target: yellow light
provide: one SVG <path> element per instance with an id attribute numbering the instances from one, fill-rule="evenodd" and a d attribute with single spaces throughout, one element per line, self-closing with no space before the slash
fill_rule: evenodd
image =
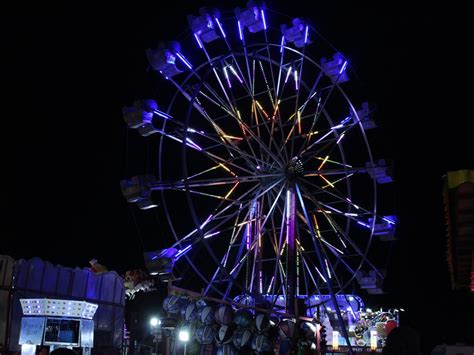
<path id="1" fill-rule="evenodd" d="M 335 351 L 339 350 L 339 332 L 337 331 L 333 331 L 332 346 L 332 350 Z"/>
<path id="2" fill-rule="evenodd" d="M 231 174 L 231 175 L 236 176 L 236 174 L 231 171 L 228 167 L 221 163 L 218 164 L 225 170 Z"/>
<path id="3" fill-rule="evenodd" d="M 232 193 L 239 184 L 241 182 L 237 182 L 225 196 L 224 199 L 227 199 Z"/>
<path id="4" fill-rule="evenodd" d="M 326 183 L 330 186 L 334 188 L 334 185 L 322 175 L 319 176 L 322 178 L 325 182 L 326 180 Z"/>
<path id="5" fill-rule="evenodd" d="M 298 110 L 297 113 L 297 117 L 298 129 L 298 133 L 301 134 L 301 111 Z"/>
<path id="6" fill-rule="evenodd" d="M 243 138 L 229 135 L 224 135 L 223 137 L 231 139 L 240 140 L 244 139 Z"/>
<path id="7" fill-rule="evenodd" d="M 328 160 L 329 156 L 328 154 L 324 159 L 320 165 L 317 170 L 321 170 L 321 169 Z"/>
<path id="8" fill-rule="evenodd" d="M 377 331 L 370 331 L 370 346 L 372 351 L 378 350 L 377 349 Z"/>
<path id="9" fill-rule="evenodd" d="M 317 221 L 316 216 L 317 215 L 313 214 L 313 218 L 315 225 L 316 231 L 319 238 L 321 238 L 321 236 L 319 226 Z"/>
<path id="10" fill-rule="evenodd" d="M 297 239 L 296 240 L 296 241 L 298 245 L 303 252 L 305 252 L 305 250 L 301 245 L 300 241 Z"/>
<path id="11" fill-rule="evenodd" d="M 246 224 L 250 223 L 256 220 L 257 219 L 250 219 L 252 220 L 245 221 L 238 224 L 236 225 L 239 227 Z"/>

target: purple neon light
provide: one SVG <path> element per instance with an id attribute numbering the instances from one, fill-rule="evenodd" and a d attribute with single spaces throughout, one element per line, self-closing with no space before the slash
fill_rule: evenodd
<path id="1" fill-rule="evenodd" d="M 345 61 L 339 73 L 339 74 L 343 74 L 342 73 L 346 68 L 348 62 L 346 61 Z"/>
<path id="2" fill-rule="evenodd" d="M 305 38 L 304 43 L 307 44 L 308 42 L 308 37 L 309 27 L 307 24 L 305 31 Z"/>
<path id="3" fill-rule="evenodd" d="M 201 49 L 203 48 L 203 46 L 199 37 L 197 33 L 194 33 L 194 36 L 198 44 Z"/>
<path id="4" fill-rule="evenodd" d="M 346 117 L 343 121 L 342 120 L 340 124 L 345 125 L 351 118 L 351 116 Z"/>
<path id="5" fill-rule="evenodd" d="M 371 227 L 371 226 L 361 221 L 357 221 L 357 223 L 365 227 L 370 229 Z"/>
<path id="6" fill-rule="evenodd" d="M 218 18 L 216 17 L 215 16 L 215 20 L 218 25 L 219 28 L 224 38 L 226 38 L 226 35 L 220 22 Z"/>
<path id="7" fill-rule="evenodd" d="M 250 248 L 250 227 L 248 223 L 246 226 L 246 249 L 249 250 Z"/>
<path id="8" fill-rule="evenodd" d="M 189 251 L 192 247 L 191 243 L 190 245 L 189 245 L 183 249 L 178 252 L 175 257 L 177 259 L 178 259 L 183 255 Z"/>
<path id="9" fill-rule="evenodd" d="M 232 65 L 229 65 L 229 67 L 232 73 L 234 74 L 241 84 L 243 83 L 242 79 L 239 76 L 235 70 Z"/>
<path id="10" fill-rule="evenodd" d="M 190 69 L 192 69 L 192 65 L 191 64 L 181 53 L 178 52 L 176 53 L 180 60 Z"/>
<path id="11" fill-rule="evenodd" d="M 396 224 L 395 221 L 389 218 L 388 217 L 387 215 L 386 217 L 382 217 L 383 221 L 384 220 L 390 224 L 394 225 Z"/>
<path id="12" fill-rule="evenodd" d="M 221 231 L 216 231 L 218 232 L 211 233 L 204 236 L 204 239 L 207 239 L 211 237 L 219 234 L 220 232 Z"/>
<path id="13" fill-rule="evenodd" d="M 286 84 L 291 73 L 292 69 L 292 68 L 291 66 L 289 70 L 288 70 L 286 78 L 284 83 Z"/>
<path id="14" fill-rule="evenodd" d="M 341 140 L 342 140 L 345 134 L 345 133 L 344 131 L 338 139 L 336 143 L 337 144 L 339 144 Z"/>
<path id="15" fill-rule="evenodd" d="M 262 20 L 264 27 L 265 31 L 267 28 L 266 20 L 265 18 L 265 14 L 263 9 L 261 9 L 261 14 Z"/>
<path id="16" fill-rule="evenodd" d="M 171 116 L 166 113 L 159 110 L 154 110 L 153 112 L 157 115 L 165 119 L 169 119 L 173 117 Z"/>
<path id="17" fill-rule="evenodd" d="M 282 36 L 280 48 L 280 53 L 281 53 L 283 52 L 285 37 L 283 36 Z"/>
<path id="18" fill-rule="evenodd" d="M 197 151 L 202 151 L 202 148 L 190 139 L 191 138 L 186 137 L 186 141 L 189 142 L 185 144 L 193 148 L 199 150 Z"/>
<path id="19" fill-rule="evenodd" d="M 298 72 L 296 69 L 294 72 L 295 88 L 297 91 L 299 87 L 298 82 Z"/>
<path id="20" fill-rule="evenodd" d="M 232 87 L 226 67 L 223 68 L 225 77 L 228 84 L 228 87 L 231 88 L 232 88 Z"/>
<path id="21" fill-rule="evenodd" d="M 240 40 L 243 41 L 243 36 L 241 24 L 239 19 L 238 21 L 238 25 L 239 35 Z"/>
<path id="22" fill-rule="evenodd" d="M 212 214 L 210 215 L 209 216 L 205 221 L 204 221 L 200 227 L 201 230 L 208 222 L 209 224 L 209 222 L 213 216 Z"/>

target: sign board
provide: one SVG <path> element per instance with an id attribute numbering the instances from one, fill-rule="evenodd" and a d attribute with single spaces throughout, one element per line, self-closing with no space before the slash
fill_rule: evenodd
<path id="1" fill-rule="evenodd" d="M 41 317 L 23 317 L 21 321 L 21 326 L 19 342 L 20 345 L 24 344 L 37 345 L 41 345 L 43 337 L 45 319 Z"/>

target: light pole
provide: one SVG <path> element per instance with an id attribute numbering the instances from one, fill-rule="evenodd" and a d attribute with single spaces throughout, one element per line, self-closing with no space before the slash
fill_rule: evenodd
<path id="1" fill-rule="evenodd" d="M 151 330 L 152 328 L 152 333 L 154 337 L 155 345 L 155 354 L 157 354 L 158 342 L 157 326 L 158 328 L 161 324 L 161 320 L 160 319 L 156 317 L 152 317 L 150 320 Z"/>
<path id="2" fill-rule="evenodd" d="M 189 340 L 189 333 L 188 329 L 184 328 L 180 330 L 178 334 L 178 339 L 182 342 L 184 343 L 184 355 L 186 355 L 186 347 L 187 343 Z"/>

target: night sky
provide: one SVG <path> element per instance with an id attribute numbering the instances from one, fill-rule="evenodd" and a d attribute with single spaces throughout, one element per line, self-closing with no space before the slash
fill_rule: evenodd
<path id="1" fill-rule="evenodd" d="M 186 29 L 186 14 L 197 13 L 199 6 L 218 3 L 173 1 L 174 8 L 157 1 L 137 4 L 112 3 L 107 7 L 78 2 L 61 7 L 15 8 L 2 13 L 4 75 L 8 101 L 2 106 L 2 172 L 7 199 L 2 202 L 4 208 L 0 252 L 18 259 L 37 256 L 62 265 L 85 267 L 92 258 L 120 273 L 131 268 L 143 267 L 142 251 L 163 247 L 160 237 L 164 222 L 151 212 L 141 212 L 126 203 L 120 191 L 119 181 L 133 173 L 129 168 L 145 147 L 142 139 L 131 133 L 126 146 L 127 131 L 120 109 L 137 98 L 152 97 L 156 93 L 145 56 L 145 49 Z M 407 310 L 404 320 L 422 333 L 425 349 L 444 341 L 474 341 L 474 301 L 471 295 L 450 292 L 446 259 L 446 244 L 442 197 L 442 175 L 448 170 L 474 168 L 470 131 L 460 110 L 459 102 L 464 100 L 461 89 L 448 83 L 450 75 L 462 75 L 458 70 L 449 67 L 451 40 L 438 27 L 437 9 L 417 9 L 374 1 L 317 2 L 312 6 L 301 0 L 287 2 L 269 1 L 268 6 L 293 16 L 308 15 L 321 33 L 347 56 L 364 89 L 364 96 L 378 107 L 375 119 L 378 125 L 377 158 L 392 158 L 395 164 L 396 191 L 393 204 L 400 221 L 397 233 L 399 240 L 393 249 L 385 286 L 390 295 L 372 301 L 402 306 Z M 244 2 L 226 1 L 224 7 L 243 6 Z"/>

